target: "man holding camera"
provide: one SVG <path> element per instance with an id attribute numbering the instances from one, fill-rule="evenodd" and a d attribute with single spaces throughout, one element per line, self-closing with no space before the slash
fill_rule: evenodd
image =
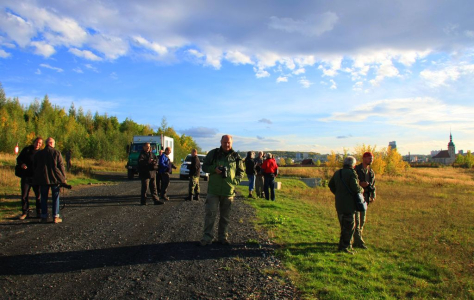
<path id="1" fill-rule="evenodd" d="M 356 166 L 355 170 L 358 176 L 359 184 L 364 190 L 364 198 L 367 203 L 368 204 L 374 201 L 376 196 L 375 189 L 375 174 L 371 167 L 370 167 L 373 161 L 373 154 L 370 152 L 365 152 L 362 159 L 362 163 Z M 358 248 L 367 249 L 367 246 L 366 246 L 362 236 L 363 232 L 363 228 L 365 224 L 366 218 L 366 211 L 361 212 L 356 212 L 355 217 L 355 224 L 356 226 L 354 236 L 353 246 Z"/>
<path id="2" fill-rule="evenodd" d="M 155 205 L 165 204 L 159 200 L 157 193 L 156 183 L 155 179 L 157 167 L 157 160 L 155 154 L 151 150 L 150 143 L 145 143 L 138 159 L 139 171 L 139 176 L 141 180 L 141 205 L 146 205 L 147 190 L 149 188 Z"/>
<path id="3" fill-rule="evenodd" d="M 208 192 L 205 204 L 205 220 L 203 237 L 200 242 L 201 247 L 212 243 L 214 236 L 213 232 L 216 217 L 219 209 L 220 216 L 218 231 L 218 242 L 224 245 L 229 245 L 228 234 L 228 227 L 230 216 L 231 206 L 234 198 L 235 188 L 243 178 L 245 171 L 242 160 L 238 154 L 232 148 L 232 135 L 224 135 L 221 139 L 221 147 L 211 150 L 205 157 L 202 168 L 205 172 L 209 174 Z"/>

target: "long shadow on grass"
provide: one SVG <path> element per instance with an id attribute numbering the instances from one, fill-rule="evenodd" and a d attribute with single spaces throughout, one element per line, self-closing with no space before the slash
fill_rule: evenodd
<path id="1" fill-rule="evenodd" d="M 292 254 L 297 255 L 313 253 L 332 253 L 337 252 L 338 243 L 321 242 L 317 242 L 315 243 L 300 243 L 286 244 L 284 248 L 289 250 Z"/>
<path id="2" fill-rule="evenodd" d="M 133 246 L 99 249 L 78 251 L 9 256 L 0 256 L 0 276 L 13 275 L 28 275 L 71 272 L 96 268 L 128 266 L 143 264 L 151 264 L 170 261 L 215 259 L 233 257 L 262 257 L 264 250 L 244 244 L 235 244 L 231 246 L 226 246 L 213 244 L 205 247 L 198 246 L 196 242 L 180 242 L 176 243 L 169 243 Z"/>

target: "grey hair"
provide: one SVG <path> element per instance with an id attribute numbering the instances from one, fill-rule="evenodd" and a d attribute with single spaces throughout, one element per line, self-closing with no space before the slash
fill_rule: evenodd
<path id="1" fill-rule="evenodd" d="M 344 159 L 343 164 L 344 166 L 348 166 L 353 167 L 356 165 L 356 158 L 352 156 L 348 156 Z"/>
<path id="2" fill-rule="evenodd" d="M 267 160 L 268 159 L 272 158 L 272 154 L 271 153 L 267 153 L 266 156 Z"/>

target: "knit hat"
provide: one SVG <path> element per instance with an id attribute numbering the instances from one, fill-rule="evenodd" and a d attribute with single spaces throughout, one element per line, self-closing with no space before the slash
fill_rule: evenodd
<path id="1" fill-rule="evenodd" d="M 373 157 L 373 154 L 370 152 L 366 152 L 363 154 L 363 158 L 368 157 Z"/>

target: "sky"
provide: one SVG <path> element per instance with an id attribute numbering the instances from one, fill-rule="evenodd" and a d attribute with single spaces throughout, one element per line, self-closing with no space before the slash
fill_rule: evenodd
<path id="1" fill-rule="evenodd" d="M 157 130 L 163 118 L 179 133 L 193 137 L 204 151 L 218 147 L 221 135 L 232 134 L 235 150 L 278 150 L 328 153 L 332 150 L 338 152 L 364 144 L 383 148 L 395 140 L 400 154 L 429 154 L 431 150 L 447 149 L 450 132 L 457 150 L 474 150 L 474 24 L 472 0 L 363 1 L 283 1 L 172 0 L 108 1 L 63 0 L 59 1 L 1 0 L 0 5 L 0 81 L 8 97 L 17 97 L 25 107 L 36 99 L 41 101 L 47 93 L 52 103 L 68 110 L 71 105 L 124 120 L 128 118 Z"/>

